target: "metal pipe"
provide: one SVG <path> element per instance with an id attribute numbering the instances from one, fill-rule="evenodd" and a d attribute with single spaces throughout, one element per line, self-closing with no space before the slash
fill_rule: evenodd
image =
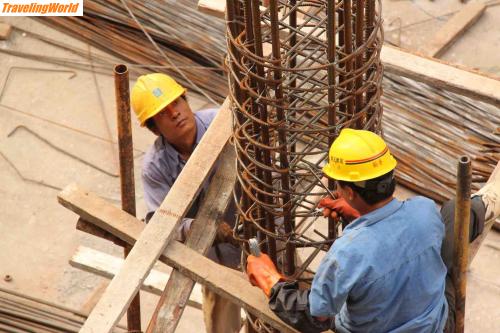
<path id="1" fill-rule="evenodd" d="M 466 289 L 466 274 L 468 266 L 469 230 L 471 201 L 471 180 L 472 176 L 471 161 L 469 157 L 465 155 L 458 160 L 456 197 L 455 214 L 454 237 L 454 263 L 452 276 L 456 292 L 455 317 L 455 333 L 464 333 L 464 328 L 465 307 Z"/>
<path id="2" fill-rule="evenodd" d="M 136 215 L 135 193 L 134 172 L 133 145 L 131 124 L 129 86 L 129 73 L 126 65 L 120 64 L 115 66 L 114 71 L 116 104 L 117 110 L 117 119 L 118 139 L 120 170 L 120 185 L 121 191 L 122 209 L 128 213 L 134 216 Z M 127 311 L 127 326 L 129 332 L 141 332 L 140 303 L 140 295 L 138 291 Z M 131 247 L 124 247 L 124 255 L 127 256 L 132 248 Z"/>

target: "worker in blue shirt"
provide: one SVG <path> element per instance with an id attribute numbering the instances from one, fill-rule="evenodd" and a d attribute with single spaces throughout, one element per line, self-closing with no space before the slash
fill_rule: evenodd
<path id="1" fill-rule="evenodd" d="M 206 109 L 193 113 L 186 97 L 186 90 L 168 75 L 160 73 L 146 74 L 139 77 L 131 92 L 131 104 L 141 125 L 146 127 L 158 137 L 144 156 L 141 176 L 143 185 L 144 197 L 148 211 L 145 219 L 147 223 L 165 198 L 194 150 L 207 130 L 217 113 L 217 109 Z M 241 325 L 241 308 L 203 287 L 203 309 L 206 331 L 210 333 L 230 333 L 239 332 Z M 232 227 L 226 223 L 221 223 L 218 229 L 216 240 L 217 244 L 210 249 L 207 256 L 213 260 L 232 268 L 239 267 L 241 249 L 226 236 L 232 235 Z M 210 179 L 203 184 L 200 193 L 183 220 L 177 237 L 179 241 L 184 241 L 207 189 Z M 233 208 L 226 213 L 224 219 L 230 223 L 235 217 Z"/>
<path id="2" fill-rule="evenodd" d="M 299 290 L 297 282 L 285 279 L 276 269 L 269 257 L 264 254 L 258 257 L 249 256 L 247 260 L 247 273 L 251 282 L 262 289 L 269 298 L 269 306 L 281 319 L 302 332 L 320 332 L 330 329 L 341 332 L 454 332 L 454 289 L 447 271 L 451 264 L 453 221 L 453 202 L 447 203 L 442 210 L 444 221 L 434 202 L 424 197 L 417 197 L 404 201 L 399 201 L 393 197 L 396 184 L 394 177 L 396 162 L 382 138 L 371 132 L 362 130 L 344 129 L 330 147 L 329 162 L 323 169 L 324 174 L 337 182 L 336 198 L 323 198 L 319 204 L 325 216 L 340 218 L 349 223 L 324 257 L 314 277 L 310 290 Z M 485 225 L 491 224 L 500 214 L 500 162 L 485 187 L 473 196 L 470 228 L 471 241 L 481 233 Z"/>

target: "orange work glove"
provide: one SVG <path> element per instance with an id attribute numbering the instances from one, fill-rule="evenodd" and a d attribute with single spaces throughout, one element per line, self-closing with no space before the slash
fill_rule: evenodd
<path id="1" fill-rule="evenodd" d="M 271 292 L 272 287 L 278 282 L 285 280 L 284 276 L 279 273 L 276 268 L 274 264 L 268 255 L 263 253 L 258 257 L 249 255 L 247 259 L 247 274 L 252 285 L 256 286 L 263 290 L 267 297 L 269 297 Z"/>
<path id="2" fill-rule="evenodd" d="M 355 209 L 348 204 L 343 198 L 335 199 L 330 197 L 326 197 L 321 199 L 318 205 L 319 208 L 324 208 L 323 212 L 323 216 L 326 217 L 330 216 L 335 219 L 342 218 L 345 222 L 349 223 L 354 220 L 360 217 L 360 213 Z"/>

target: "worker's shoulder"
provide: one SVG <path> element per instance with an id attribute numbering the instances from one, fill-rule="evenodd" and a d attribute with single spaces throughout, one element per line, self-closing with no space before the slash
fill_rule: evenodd
<path id="1" fill-rule="evenodd" d="M 428 198 L 421 196 L 415 196 L 404 201 L 403 209 L 410 210 L 415 210 L 416 212 L 423 213 L 427 212 L 432 213 L 436 213 L 438 212 L 438 208 L 435 202 L 432 200 Z"/>
<path id="2" fill-rule="evenodd" d="M 149 147 L 144 156 L 142 163 L 142 175 L 153 176 L 160 171 L 160 165 L 165 165 L 165 163 L 161 163 L 161 159 L 165 158 L 166 151 L 168 148 L 164 143 L 162 137 L 158 136 L 155 140 L 153 144 Z"/>
<path id="3" fill-rule="evenodd" d="M 204 124 L 207 129 L 215 117 L 218 111 L 218 109 L 214 108 L 206 108 L 208 109 L 204 109 L 194 112 L 195 117 Z"/>

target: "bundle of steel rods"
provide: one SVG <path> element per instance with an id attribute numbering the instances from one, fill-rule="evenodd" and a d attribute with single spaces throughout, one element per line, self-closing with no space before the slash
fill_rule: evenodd
<path id="1" fill-rule="evenodd" d="M 56 28 L 126 61 L 135 64 L 166 65 L 172 69 L 160 70 L 174 76 L 184 85 L 203 95 L 212 101 L 221 102 L 226 94 L 227 84 L 222 74 L 223 57 L 225 50 L 223 31 L 224 24 L 222 20 L 215 19 L 197 11 L 194 1 L 140 1 L 94 0 L 85 2 L 83 17 L 45 17 L 39 21 Z M 159 71 L 158 69 L 145 67 L 142 71 Z M 218 70 L 218 75 L 209 75 L 213 70 Z"/>
<path id="2" fill-rule="evenodd" d="M 384 108 L 383 131 L 393 153 L 398 161 L 397 173 L 398 181 L 416 192 L 421 193 L 439 202 L 443 202 L 454 196 L 456 181 L 456 162 L 461 155 L 469 155 L 473 161 L 473 189 L 478 189 L 481 183 L 485 182 L 500 158 L 500 114 L 497 107 L 483 103 L 440 89 L 433 88 L 428 85 L 394 75 L 386 74 L 383 82 L 384 92 L 382 100 Z"/>
<path id="3" fill-rule="evenodd" d="M 64 333 L 73 332 L 78 333 L 86 318 L 85 315 L 73 310 L 15 292 L 0 288 L 0 332 L 11 333 L 24 333 L 28 332 L 37 333 Z M 125 332 L 128 330 L 118 325 L 112 332 Z"/>

